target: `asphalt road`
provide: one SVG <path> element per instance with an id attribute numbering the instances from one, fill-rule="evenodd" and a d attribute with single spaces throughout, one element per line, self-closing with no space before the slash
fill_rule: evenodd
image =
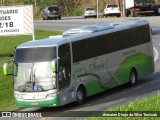
<path id="1" fill-rule="evenodd" d="M 139 19 L 146 19 L 150 22 L 153 32 L 153 37 L 152 35 L 154 48 L 155 64 L 155 69 L 156 67 L 155 73 L 154 73 L 147 77 L 140 80 L 138 84 L 134 87 L 129 87 L 125 85 L 114 88 L 104 92 L 87 98 L 85 104 L 80 106 L 76 106 L 72 103 L 61 107 L 44 108 L 30 109 L 24 109 L 19 111 L 25 111 L 42 112 L 42 114 L 45 110 L 45 114 L 46 116 L 50 116 L 50 118 L 46 118 L 48 120 L 58 120 L 60 116 L 61 120 L 65 119 L 66 120 L 75 119 L 74 117 L 79 115 L 80 116 L 87 116 L 91 114 L 93 112 L 89 112 L 91 111 L 96 112 L 106 110 L 111 107 L 113 107 L 128 103 L 137 99 L 140 99 L 152 96 L 157 93 L 160 89 L 160 55 L 159 57 L 160 51 L 160 24 L 159 19 L 160 17 L 142 17 Z M 35 21 L 35 29 L 44 29 L 61 30 L 65 30 L 69 28 L 77 27 L 89 24 L 104 23 L 108 23 L 120 20 L 121 19 L 122 21 L 122 18 L 100 18 L 99 20 L 90 18 L 92 19 L 74 19 L 60 20 L 40 21 Z M 45 118 L 35 118 L 34 120 L 45 120 Z M 11 120 L 19 120 L 16 118 L 12 118 Z M 0 120 L 2 120 L 6 118 L 0 118 Z M 69 117 L 63 117 L 61 116 L 67 116 Z M 7 119 L 10 120 L 8 117 Z"/>
<path id="2" fill-rule="evenodd" d="M 93 18 L 83 19 L 82 18 L 76 19 L 70 19 L 54 20 L 39 20 L 34 22 L 34 25 L 35 29 L 44 29 L 55 30 L 59 30 L 63 31 L 69 29 L 69 28 L 73 28 L 87 25 L 91 25 L 99 23 L 109 23 L 118 21 L 123 20 L 125 20 L 122 18 L 113 17 L 111 18 L 101 18 L 97 19 Z M 145 19 L 149 21 L 151 25 L 151 27 L 155 29 L 156 30 L 158 30 L 160 26 L 160 21 L 159 23 L 160 16 L 150 16 L 146 17 L 126 17 L 125 19 Z"/>

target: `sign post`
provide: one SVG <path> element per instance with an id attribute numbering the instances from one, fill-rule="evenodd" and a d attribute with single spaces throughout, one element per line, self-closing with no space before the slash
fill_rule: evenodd
<path id="1" fill-rule="evenodd" d="M 24 6 L 6 6 L 0 7 L 0 36 L 15 35 L 31 35 L 33 36 L 33 40 L 35 40 L 34 30 L 33 19 L 33 6 L 31 5 L 26 5 Z"/>

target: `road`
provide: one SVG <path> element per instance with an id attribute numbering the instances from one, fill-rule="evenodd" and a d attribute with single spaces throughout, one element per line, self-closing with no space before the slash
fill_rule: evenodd
<path id="1" fill-rule="evenodd" d="M 62 30 L 62 31 L 66 30 L 70 28 L 73 28 L 87 25 L 91 25 L 99 23 L 109 23 L 118 21 L 123 20 L 123 18 L 119 18 L 114 17 L 110 18 L 101 18 L 97 19 L 93 18 L 85 19 L 70 19 L 54 20 L 43 20 L 45 21 L 41 20 L 35 21 L 34 24 L 35 29 L 41 29 L 58 30 Z M 134 18 L 128 17 L 125 19 L 145 19 L 149 21 L 151 25 L 151 27 L 155 29 L 156 30 L 158 30 L 160 26 L 159 18 L 160 20 L 159 16 L 157 17 L 158 16 L 154 16 L 152 17 L 138 17 Z"/>
<path id="2" fill-rule="evenodd" d="M 44 108 L 30 109 L 24 109 L 19 111 L 25 111 L 42 112 L 42 114 L 45 110 L 45 114 L 46 116 L 50 116 L 52 118 L 47 118 L 47 120 L 57 120 L 60 118 L 57 117 L 61 117 L 61 120 L 65 119 L 66 120 L 75 119 L 74 117 L 78 115 L 83 116 L 87 116 L 93 113 L 89 111 L 94 111 L 94 113 L 100 111 L 106 110 L 111 107 L 117 106 L 128 103 L 135 100 L 152 96 L 157 93 L 160 89 L 160 55 L 159 57 L 160 51 L 160 26 L 159 17 L 142 17 L 139 19 L 146 19 L 150 22 L 153 32 L 153 37 L 152 35 L 153 40 L 155 61 L 155 73 L 140 80 L 138 84 L 134 87 L 128 87 L 125 85 L 121 86 L 87 98 L 85 104 L 80 106 L 76 106 L 72 103 L 61 107 Z M 94 19 L 90 18 L 92 19 L 71 19 L 63 20 L 39 21 L 35 21 L 35 29 L 40 29 L 61 30 L 65 30 L 69 28 L 77 27 L 82 26 L 88 24 L 104 23 L 108 23 L 122 19 L 123 18 L 102 18 L 98 20 Z M 42 118 L 37 118 L 34 120 L 42 120 Z M 68 116 L 70 117 L 64 117 L 61 116 Z M 0 120 L 3 120 L 3 118 L 0 118 Z M 13 117 L 12 120 L 14 120 L 15 119 Z M 15 120 L 18 120 L 17 117 Z"/>

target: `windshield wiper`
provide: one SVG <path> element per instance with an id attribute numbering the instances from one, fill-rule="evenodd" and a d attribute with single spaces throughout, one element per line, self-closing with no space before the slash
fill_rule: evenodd
<path id="1" fill-rule="evenodd" d="M 33 74 L 33 82 L 34 84 L 33 85 L 35 86 L 35 77 L 36 79 L 35 75 L 36 67 Z"/>

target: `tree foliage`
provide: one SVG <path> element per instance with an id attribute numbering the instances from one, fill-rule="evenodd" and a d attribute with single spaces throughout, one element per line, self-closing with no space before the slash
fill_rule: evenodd
<path id="1" fill-rule="evenodd" d="M 34 7 L 34 14 L 38 19 L 41 15 L 42 11 L 46 6 L 50 6 L 55 5 L 59 7 L 62 12 L 63 17 L 64 16 L 75 15 L 82 15 L 85 7 L 95 7 L 96 9 L 97 2 L 97 0 L 6 0 L 0 0 L 0 6 L 4 6 L 21 5 L 28 5 L 32 4 Z M 99 1 L 99 12 L 102 12 L 106 4 L 111 3 L 115 3 L 119 5 L 121 10 L 123 2 L 123 0 L 98 0 L 98 1 Z M 159 3 L 160 1 L 160 0 L 155 0 L 156 3 Z"/>

